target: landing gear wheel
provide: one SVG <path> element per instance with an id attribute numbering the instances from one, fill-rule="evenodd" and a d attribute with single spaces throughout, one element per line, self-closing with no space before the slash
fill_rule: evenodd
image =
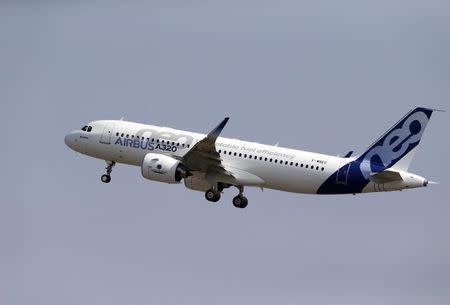
<path id="1" fill-rule="evenodd" d="M 248 200 L 247 199 L 243 194 L 244 190 L 244 186 L 242 185 L 238 185 L 236 186 L 239 190 L 239 194 L 233 198 L 232 202 L 235 207 L 238 208 L 242 208 L 240 209 L 246 208 L 248 204 Z"/>
<path id="2" fill-rule="evenodd" d="M 237 208 L 246 208 L 248 204 L 248 200 L 245 196 L 241 195 L 238 195 L 234 197 L 232 203 L 233 201 L 233 205 Z"/>
<path id="3" fill-rule="evenodd" d="M 106 174 L 102 175 L 101 177 L 101 181 L 105 183 L 109 183 L 111 180 L 111 176 L 112 168 L 115 166 L 116 162 L 110 161 L 106 161 L 107 165 L 106 170 Z"/>
<path id="4" fill-rule="evenodd" d="M 219 201 L 221 196 L 219 192 L 212 189 L 210 189 L 205 192 L 205 197 L 208 201 L 215 202 Z"/>
<path id="5" fill-rule="evenodd" d="M 109 183 L 111 180 L 111 176 L 107 174 L 105 174 L 101 176 L 101 181 L 105 183 Z"/>

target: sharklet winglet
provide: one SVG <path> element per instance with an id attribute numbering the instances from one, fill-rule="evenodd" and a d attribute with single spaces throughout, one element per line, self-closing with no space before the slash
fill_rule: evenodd
<path id="1" fill-rule="evenodd" d="M 227 123 L 229 119 L 229 117 L 225 117 L 222 121 L 222 122 L 217 125 L 207 136 L 207 138 L 212 140 L 215 141 L 218 137 L 224 128 Z"/>

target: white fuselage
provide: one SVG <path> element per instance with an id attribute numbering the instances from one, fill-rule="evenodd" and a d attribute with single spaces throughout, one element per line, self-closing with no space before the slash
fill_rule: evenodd
<path id="1" fill-rule="evenodd" d="M 216 141 L 215 146 L 225 169 L 239 176 L 243 185 L 281 190 L 290 192 L 316 194 L 319 188 L 325 181 L 345 164 L 355 160 L 355 158 L 345 158 L 273 146 L 227 138 L 219 137 Z M 205 134 L 196 133 L 168 128 L 116 120 L 105 120 L 90 123 L 91 131 L 75 131 L 66 136 L 66 144 L 78 152 L 97 158 L 130 165 L 141 166 L 144 158 L 150 152 L 181 158 L 199 141 L 205 138 Z M 394 189 L 423 186 L 425 180 L 418 176 L 407 173 L 402 174 L 411 178 L 408 185 L 400 184 Z M 369 182 L 362 192 L 394 190 Z"/>

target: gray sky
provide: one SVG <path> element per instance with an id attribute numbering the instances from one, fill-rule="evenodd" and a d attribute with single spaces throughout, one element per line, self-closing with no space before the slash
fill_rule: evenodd
<path id="1" fill-rule="evenodd" d="M 259 304 L 450 304 L 450 207 L 448 203 L 449 114 L 434 114 L 410 170 L 442 184 L 425 189 L 358 196 L 311 196 L 248 188 L 249 208 L 240 211 L 230 204 L 236 190 L 228 189 L 218 205 L 206 202 L 202 193 L 142 179 L 139 168 L 117 165 L 110 185 L 99 182 L 105 162 L 76 154 L 63 145 L 64 134 L 92 120 L 121 118 L 206 133 L 226 115 L 232 116 L 223 136 L 338 155 L 354 149 L 362 150 L 415 105 L 448 109 L 450 98 L 450 5 L 448 1 L 220 1 L 3 1 L 0 5 L 0 85 L 2 144 L 0 223 L 0 304 L 17 305 L 32 304 Z"/>

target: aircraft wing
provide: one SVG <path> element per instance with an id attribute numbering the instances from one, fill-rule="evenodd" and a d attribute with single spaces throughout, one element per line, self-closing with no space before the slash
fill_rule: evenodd
<path id="1" fill-rule="evenodd" d="M 230 118 L 227 117 L 203 139 L 195 144 L 181 159 L 184 165 L 188 167 L 192 171 L 199 171 L 205 173 L 208 178 L 208 176 L 219 181 L 231 184 L 235 184 L 237 183 L 258 186 L 265 184 L 262 179 L 255 175 L 240 169 L 224 165 L 219 153 L 216 151 L 215 142 Z"/>
<path id="2" fill-rule="evenodd" d="M 225 169 L 221 161 L 221 158 L 215 147 L 215 143 L 218 137 L 227 123 L 229 119 L 227 116 L 223 121 L 208 134 L 205 138 L 198 142 L 183 156 L 181 161 L 192 171 L 200 171 L 206 173 L 207 175 L 224 176 L 230 178 L 234 178 L 231 172 Z"/>

